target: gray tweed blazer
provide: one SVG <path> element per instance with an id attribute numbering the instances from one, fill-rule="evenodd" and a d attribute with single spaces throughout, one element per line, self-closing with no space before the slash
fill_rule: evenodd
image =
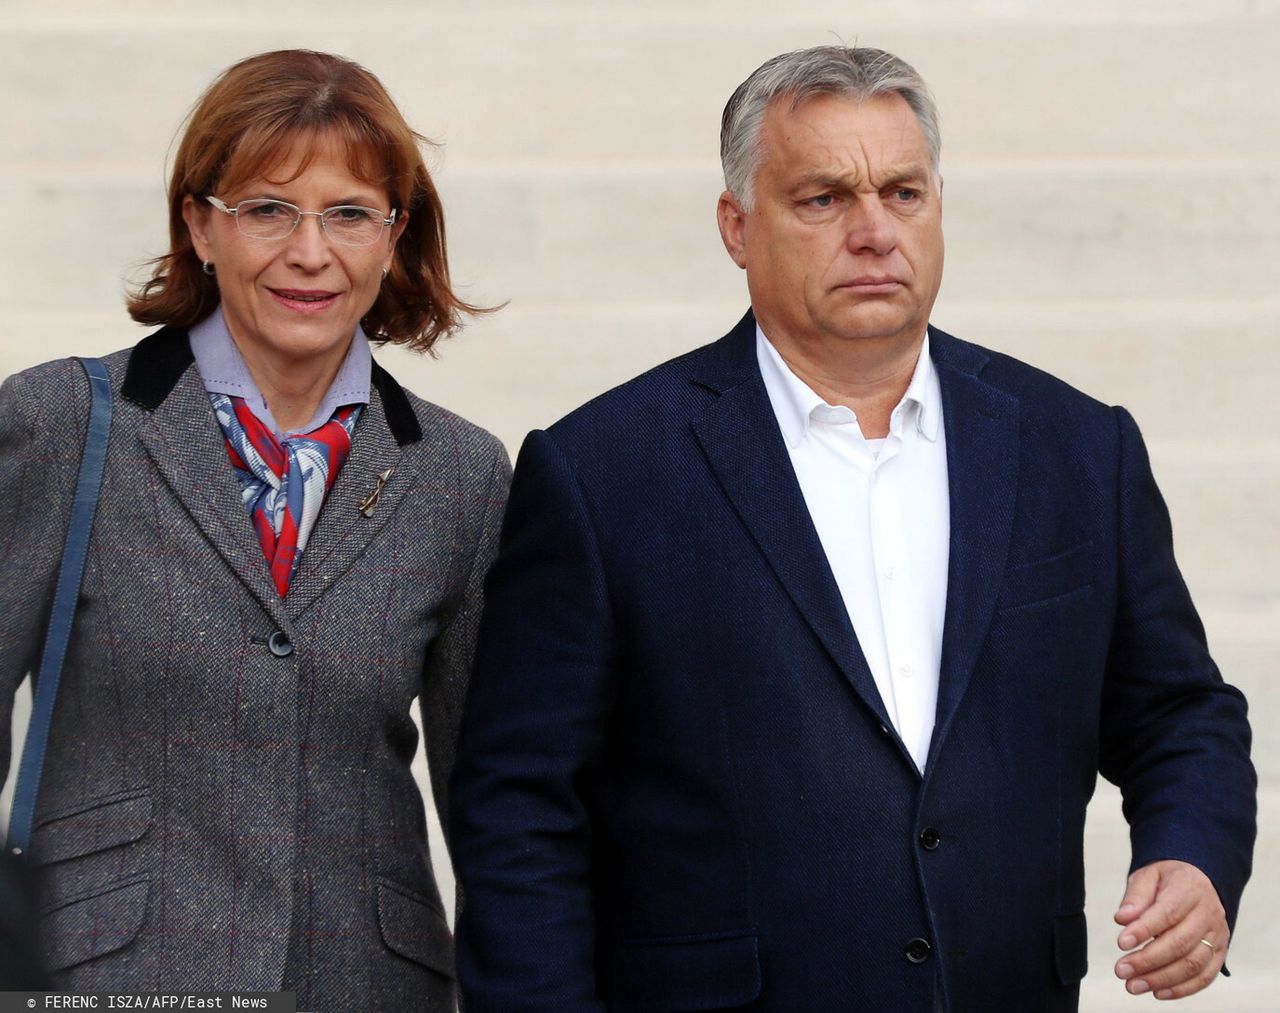
<path id="1" fill-rule="evenodd" d="M 495 437 L 407 393 L 375 363 L 370 401 L 355 430 L 352 450 L 326 502 L 285 600 L 273 586 L 184 332 L 167 328 L 106 359 L 116 397 L 108 461 L 80 601 L 50 738 L 31 851 L 40 878 L 42 948 L 58 989 L 138 991 L 297 990 L 300 1010 L 453 1009 L 453 948 L 430 863 L 421 797 L 409 771 L 418 738 L 409 709 L 420 698 L 432 784 L 442 820 L 486 572 L 494 552 L 509 479 L 509 458 Z M 0 387 L 0 761 L 7 769 L 12 692 L 38 659 L 87 419 L 89 386 L 75 361 L 61 359 L 12 376 Z M 393 471 L 369 517 L 357 509 L 385 468 Z"/>

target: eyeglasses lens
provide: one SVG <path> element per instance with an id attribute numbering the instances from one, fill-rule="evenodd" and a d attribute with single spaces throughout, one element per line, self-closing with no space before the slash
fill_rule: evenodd
<path id="1" fill-rule="evenodd" d="M 355 206 L 335 206 L 320 212 L 304 212 L 289 203 L 263 199 L 242 201 L 235 207 L 235 218 L 238 229 L 246 237 L 258 239 L 282 239 L 291 234 L 303 215 L 315 215 L 319 217 L 327 238 L 338 244 L 354 246 L 370 245 L 378 240 L 386 224 L 383 214 L 375 209 Z"/>

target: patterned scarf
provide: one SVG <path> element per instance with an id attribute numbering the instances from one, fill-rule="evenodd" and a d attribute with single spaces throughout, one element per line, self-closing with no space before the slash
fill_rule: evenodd
<path id="1" fill-rule="evenodd" d="M 351 435 L 359 415 L 360 405 L 350 405 L 339 408 L 330 421 L 309 433 L 296 435 L 281 442 L 251 411 L 242 398 L 211 392 L 210 397 L 217 418 L 225 436 L 229 457 L 239 479 L 242 499 L 253 522 L 279 595 L 284 598 L 324 501 L 351 449 Z"/>

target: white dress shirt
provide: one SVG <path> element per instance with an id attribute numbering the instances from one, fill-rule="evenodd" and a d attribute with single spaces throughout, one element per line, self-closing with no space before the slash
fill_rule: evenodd
<path id="1" fill-rule="evenodd" d="M 910 384 L 891 416 L 889 435 L 882 440 L 865 440 L 852 409 L 828 404 L 793 373 L 761 330 L 757 327 L 757 357 L 767 391 L 810 514 L 866 660 L 893 725 L 921 772 L 924 768 L 935 719 L 948 573 L 949 533 L 949 494 L 941 394 L 926 335 Z"/>

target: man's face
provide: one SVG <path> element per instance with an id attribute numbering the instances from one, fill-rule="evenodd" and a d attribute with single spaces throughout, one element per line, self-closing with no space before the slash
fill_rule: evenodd
<path id="1" fill-rule="evenodd" d="M 942 274 L 941 183 L 932 168 L 927 143 L 913 112 L 902 97 L 893 93 L 862 102 L 825 94 L 811 98 L 792 111 L 789 96 L 773 101 L 761 126 L 762 159 L 754 181 L 754 208 L 747 213 L 730 193 L 721 196 L 718 217 L 727 250 L 746 272 L 752 305 L 762 329 L 778 346 L 835 351 L 845 342 L 876 340 L 893 344 L 918 341 L 923 336 Z"/>

